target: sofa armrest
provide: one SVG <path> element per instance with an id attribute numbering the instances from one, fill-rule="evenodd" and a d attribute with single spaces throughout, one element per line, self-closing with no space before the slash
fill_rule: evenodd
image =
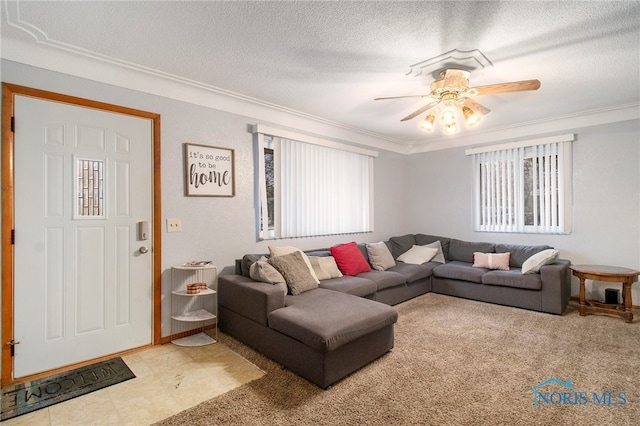
<path id="1" fill-rule="evenodd" d="M 239 275 L 223 275 L 218 277 L 218 302 L 219 306 L 223 307 L 240 315 L 250 319 L 262 325 L 267 326 L 267 321 L 269 313 L 285 306 L 284 301 L 284 294 L 282 290 L 276 286 L 263 282 L 254 281 L 250 278 Z"/>
<path id="2" fill-rule="evenodd" d="M 542 311 L 557 314 L 563 313 L 569 301 L 571 293 L 571 272 L 569 267 L 571 263 L 569 260 L 559 259 L 552 264 L 541 266 L 540 271 L 542 286 Z"/>

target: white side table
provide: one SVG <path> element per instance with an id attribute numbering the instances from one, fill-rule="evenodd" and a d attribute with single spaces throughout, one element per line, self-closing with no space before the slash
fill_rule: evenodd
<path id="1" fill-rule="evenodd" d="M 172 267 L 171 276 L 172 291 L 171 296 L 171 333 L 172 343 L 181 346 L 201 346 L 217 342 L 217 266 L 210 265 L 194 266 L 181 265 Z M 194 294 L 190 294 L 187 290 L 187 284 L 205 283 L 207 287 Z M 175 337 L 187 334 L 185 337 L 175 338 Z"/>

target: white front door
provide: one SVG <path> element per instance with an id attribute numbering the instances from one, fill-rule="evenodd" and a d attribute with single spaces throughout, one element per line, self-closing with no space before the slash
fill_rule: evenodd
<path id="1" fill-rule="evenodd" d="M 23 96 L 15 96 L 15 144 L 14 177 L 15 181 L 14 310 L 14 340 L 20 343 L 15 346 L 14 377 L 21 377 L 149 344 L 152 339 L 152 227 L 153 221 L 152 120 Z M 139 222 L 149 223 L 145 241 L 140 237 Z"/>

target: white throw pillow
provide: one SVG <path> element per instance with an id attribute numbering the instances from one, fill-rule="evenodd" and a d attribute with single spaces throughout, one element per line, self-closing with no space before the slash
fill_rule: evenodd
<path id="1" fill-rule="evenodd" d="M 422 264 L 429 261 L 434 258 L 437 253 L 437 249 L 432 247 L 427 247 L 423 246 L 413 245 L 412 248 L 398 257 L 397 260 L 410 264 Z"/>
<path id="2" fill-rule="evenodd" d="M 315 280 L 317 284 L 319 284 L 319 280 L 306 254 L 299 249 L 295 247 L 291 246 L 269 246 L 270 256 L 275 257 L 290 254 L 297 251 L 301 253 L 303 258 L 309 269 L 312 276 Z"/>
<path id="3" fill-rule="evenodd" d="M 395 261 L 387 245 L 383 242 L 378 242 L 376 243 L 370 243 L 366 244 L 366 248 L 370 264 L 372 265 L 373 269 L 383 271 L 388 269 L 396 265 Z"/>
<path id="4" fill-rule="evenodd" d="M 541 267 L 548 264 L 555 262 L 559 255 L 559 251 L 554 249 L 548 249 L 537 253 L 526 260 L 523 264 L 521 270 L 523 275 L 524 274 L 538 273 Z"/>

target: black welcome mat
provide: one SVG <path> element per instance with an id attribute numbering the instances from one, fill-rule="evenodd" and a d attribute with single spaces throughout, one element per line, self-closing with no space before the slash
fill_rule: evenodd
<path id="1" fill-rule="evenodd" d="M 1 411 L 0 420 L 5 420 L 43 408 L 119 383 L 136 377 L 120 357 L 112 359 L 40 379 L 3 388 L 1 398 Z"/>

